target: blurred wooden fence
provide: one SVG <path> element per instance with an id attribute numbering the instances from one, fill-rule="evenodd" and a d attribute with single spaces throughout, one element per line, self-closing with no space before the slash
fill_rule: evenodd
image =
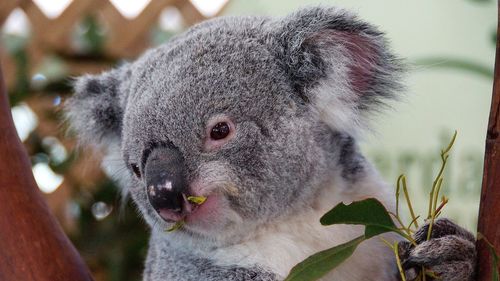
<path id="1" fill-rule="evenodd" d="M 101 61 L 75 60 L 70 59 L 79 55 L 78 51 L 72 46 L 71 37 L 76 24 L 89 15 L 96 16 L 100 24 L 106 28 L 106 40 L 103 47 L 102 54 L 105 58 L 132 58 L 138 56 L 146 47 L 150 46 L 150 30 L 158 23 L 158 19 L 163 10 L 170 7 L 176 8 L 180 13 L 187 27 L 207 18 L 189 0 L 151 0 L 145 7 L 139 15 L 134 18 L 130 19 L 121 14 L 119 10 L 108 0 L 73 0 L 63 12 L 57 18 L 50 18 L 31 0 L 0 0 L 0 28 L 9 16 L 16 8 L 20 8 L 26 15 L 30 23 L 31 29 L 30 36 L 27 48 L 29 62 L 31 70 L 35 69 L 46 54 L 60 54 L 67 58 L 66 62 L 71 76 L 86 72 L 96 72 L 108 66 Z M 3 64 L 6 81 L 8 87 L 14 83 L 15 65 L 6 52 L 0 52 L 0 58 Z"/>
<path id="2" fill-rule="evenodd" d="M 0 60 L 3 70 L 6 88 L 10 91 L 18 87 L 21 76 L 25 75 L 31 85 L 31 78 L 38 73 L 46 58 L 55 56 L 63 63 L 65 72 L 60 81 L 48 81 L 66 85 L 69 77 L 74 77 L 86 73 L 96 73 L 110 68 L 120 59 L 132 59 L 140 55 L 144 50 L 152 45 L 151 31 L 158 26 L 163 12 L 168 9 L 176 9 L 182 18 L 182 25 L 186 28 L 206 18 L 190 0 L 150 0 L 138 15 L 132 18 L 126 17 L 108 0 L 73 0 L 58 16 L 53 18 L 46 15 L 40 7 L 32 0 L 0 0 L 0 28 L 4 27 L 8 18 L 13 12 L 21 10 L 25 15 L 29 23 L 29 30 L 23 52 L 26 57 L 25 65 L 20 65 L 18 55 L 7 51 L 4 47 L 7 42 L 0 42 Z M 44 196 L 53 212 L 61 223 L 66 232 L 76 231 L 75 220 L 67 214 L 67 204 L 76 186 L 91 187 L 103 180 L 104 176 L 97 162 L 98 155 L 82 151 L 79 156 L 64 173 L 64 181 L 56 192 Z M 43 88 L 41 94 L 34 94 L 32 85 L 22 88 L 22 102 L 28 105 L 38 118 L 38 125 L 35 130 L 34 139 L 56 136 L 68 151 L 73 151 L 75 144 L 74 140 L 64 136 L 65 132 L 61 127 L 61 119 L 54 118 L 60 109 L 54 105 L 53 101 L 56 96 L 67 94 L 62 90 L 53 91 Z M 74 42 L 75 28 L 90 16 L 94 18 L 97 25 L 105 30 L 104 39 L 98 55 L 90 55 L 82 51 Z M 35 154 L 37 145 L 28 139 L 25 144 L 30 155 Z M 216 15 L 223 11 L 223 5 Z M 42 0 L 50 3 L 52 0 Z"/>

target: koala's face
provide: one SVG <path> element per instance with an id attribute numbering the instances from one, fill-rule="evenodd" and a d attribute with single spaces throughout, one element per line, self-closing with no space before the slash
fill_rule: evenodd
<path id="1" fill-rule="evenodd" d="M 228 24 L 213 29 L 206 28 L 150 53 L 137 63 L 130 77 L 132 84 L 125 111 L 122 135 L 122 150 L 125 161 L 135 175 L 130 190 L 136 201 L 147 216 L 154 217 L 157 225 L 166 226 L 163 220 L 168 222 L 186 220 L 184 230 L 200 233 L 226 231 L 240 224 L 265 221 L 285 212 L 291 204 L 300 204 L 305 201 L 303 197 L 311 192 L 318 181 L 325 179 L 323 158 L 325 154 L 318 139 L 322 126 L 297 104 L 297 99 L 292 98 L 293 89 L 266 45 L 247 28 L 241 30 Z M 190 196 L 205 196 L 208 200 L 199 207 L 186 199 Z"/>
<path id="2" fill-rule="evenodd" d="M 137 61 L 101 75 L 83 77 L 76 84 L 77 95 L 68 102 L 70 121 L 84 140 L 109 145 L 121 145 L 121 155 L 129 173 L 122 179 L 145 218 L 154 227 L 165 229 L 180 221 L 186 222 L 179 233 L 218 239 L 240 236 L 255 227 L 307 207 L 316 193 L 344 168 L 345 149 L 339 145 L 362 120 L 363 113 L 381 97 L 387 96 L 395 85 L 389 76 L 397 67 L 376 30 L 346 14 L 329 9 L 304 10 L 277 22 L 263 18 L 223 18 L 201 24 L 163 46 L 148 52 Z M 202 196 L 208 199 L 201 205 L 191 202 L 189 196 Z"/>

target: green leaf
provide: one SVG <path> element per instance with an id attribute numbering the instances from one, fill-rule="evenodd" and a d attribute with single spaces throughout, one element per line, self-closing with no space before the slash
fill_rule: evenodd
<path id="1" fill-rule="evenodd" d="M 322 225 L 343 224 L 365 225 L 365 234 L 354 239 L 348 242 L 320 252 L 309 257 L 305 260 L 294 267 L 285 281 L 311 281 L 319 279 L 339 265 L 352 255 L 358 245 L 365 240 L 377 235 L 387 232 L 393 231 L 400 233 L 382 203 L 375 199 L 371 198 L 360 201 L 356 201 L 348 205 L 341 203 L 336 206 L 322 217 L 320 221 Z"/>
<path id="2" fill-rule="evenodd" d="M 189 202 L 199 205 L 203 204 L 205 202 L 207 198 L 203 196 L 188 196 L 187 199 Z"/>
<path id="3" fill-rule="evenodd" d="M 340 203 L 320 218 L 321 225 L 345 224 L 365 225 L 365 238 L 367 239 L 383 233 L 393 231 L 398 233 L 400 232 L 392 220 L 389 213 L 379 201 L 373 198 L 369 198 L 361 201 L 355 201 L 348 205 Z"/>
<path id="4" fill-rule="evenodd" d="M 365 236 L 361 236 L 348 242 L 323 251 L 317 253 L 309 257 L 305 260 L 293 267 L 285 281 L 312 281 L 320 278 L 342 263 L 344 261 L 352 255 L 358 245 L 365 240 Z"/>

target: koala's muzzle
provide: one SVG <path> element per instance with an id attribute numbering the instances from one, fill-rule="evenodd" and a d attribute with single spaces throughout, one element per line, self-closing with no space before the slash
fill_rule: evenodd
<path id="1" fill-rule="evenodd" d="M 145 169 L 146 191 L 149 200 L 154 209 L 159 213 L 162 218 L 169 221 L 177 221 L 182 219 L 182 215 L 185 204 L 185 195 L 187 187 L 185 177 L 184 160 L 178 149 L 173 147 L 156 147 L 150 153 L 146 161 Z"/>

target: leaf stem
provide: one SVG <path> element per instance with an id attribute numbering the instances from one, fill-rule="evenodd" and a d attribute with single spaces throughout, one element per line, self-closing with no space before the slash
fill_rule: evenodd
<path id="1" fill-rule="evenodd" d="M 403 175 L 401 178 L 402 182 L 403 190 L 408 207 L 411 215 L 412 221 L 412 222 L 414 221 L 416 227 L 418 228 L 419 226 L 417 221 L 418 217 L 416 217 L 413 209 L 412 205 L 407 188 L 406 178 L 407 177 Z"/>
<path id="2" fill-rule="evenodd" d="M 392 248 L 394 252 L 395 255 L 398 268 L 402 281 L 406 281 L 406 277 L 404 271 L 402 267 L 401 261 L 399 255 L 398 246 L 398 242 L 395 242 L 393 247 Z"/>
<path id="3" fill-rule="evenodd" d="M 439 197 L 439 193 L 442 186 L 443 180 L 443 175 L 449 156 L 449 152 L 453 146 L 457 136 L 457 132 L 456 130 L 450 142 L 446 148 L 441 151 L 441 166 L 439 171 L 433 183 L 432 189 L 430 194 L 429 203 L 428 218 L 430 221 L 427 236 L 427 240 L 429 240 L 431 236 L 434 222 L 442 207 L 438 209 L 437 205 L 437 201 Z"/>

